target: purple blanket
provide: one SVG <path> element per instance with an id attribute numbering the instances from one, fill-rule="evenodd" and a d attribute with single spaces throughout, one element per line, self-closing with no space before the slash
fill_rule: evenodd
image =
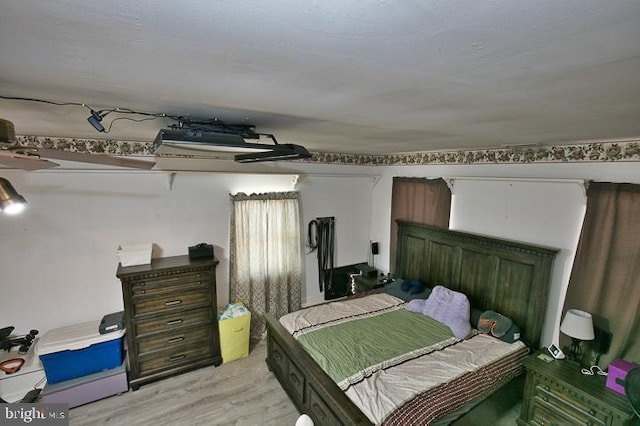
<path id="1" fill-rule="evenodd" d="M 420 313 L 428 316 L 448 326 L 451 330 L 456 338 L 463 339 L 468 336 L 471 330 L 470 321 L 470 304 L 466 295 L 462 293 L 454 291 L 442 286 L 435 286 L 427 299 L 417 299 L 410 301 L 405 308 L 410 311 Z"/>

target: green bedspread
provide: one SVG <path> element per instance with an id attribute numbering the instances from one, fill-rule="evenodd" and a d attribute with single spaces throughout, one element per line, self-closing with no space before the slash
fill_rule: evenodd
<path id="1" fill-rule="evenodd" d="M 448 327 L 433 319 L 419 313 L 411 312 L 402 308 L 374 316 L 356 319 L 308 331 L 297 337 L 298 341 L 332 379 L 344 390 L 377 371 L 445 347 L 457 341 Z"/>

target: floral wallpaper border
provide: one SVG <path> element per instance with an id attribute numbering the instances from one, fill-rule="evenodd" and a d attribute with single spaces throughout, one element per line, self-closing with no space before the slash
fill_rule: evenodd
<path id="1" fill-rule="evenodd" d="M 440 165 L 505 164 L 602 162 L 619 161 L 640 161 L 640 141 L 626 141 L 624 142 L 606 142 L 550 146 L 522 147 L 476 150 L 437 151 L 380 155 L 370 155 L 327 153 L 314 153 L 310 161 L 322 163 L 364 165 L 394 166 L 411 165 Z"/>
<path id="2" fill-rule="evenodd" d="M 473 150 L 438 151 L 378 155 L 320 152 L 313 152 L 312 158 L 300 162 L 346 165 L 381 166 L 426 165 L 438 165 L 507 164 L 552 163 L 615 162 L 640 161 L 640 140 L 629 141 L 603 142 L 549 146 L 527 146 L 491 149 Z M 153 144 L 149 142 L 113 140 L 28 136 L 18 136 L 18 144 L 75 152 L 85 152 L 99 154 L 137 156 L 153 156 Z M 177 157 L 198 158 L 197 154 L 193 156 L 178 155 Z"/>
<path id="3" fill-rule="evenodd" d="M 18 145 L 31 146 L 35 146 L 41 148 L 53 149 L 72 152 L 77 152 L 99 154 L 116 155 L 153 156 L 152 143 L 148 142 L 130 141 L 124 141 L 112 139 L 103 140 L 99 139 L 70 138 L 56 137 L 31 136 L 17 136 Z"/>

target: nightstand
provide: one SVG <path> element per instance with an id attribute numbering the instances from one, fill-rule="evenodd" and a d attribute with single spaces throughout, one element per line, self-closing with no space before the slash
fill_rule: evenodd
<path id="1" fill-rule="evenodd" d="M 580 371 L 580 366 L 565 360 L 554 360 L 550 362 L 546 362 L 537 356 L 542 353 L 547 354 L 546 349 L 542 349 L 523 362 L 527 374 L 521 414 L 518 420 L 518 425 L 602 425 L 613 426 L 634 424 L 634 415 L 631 407 L 625 397 L 605 387 L 606 376 L 596 375 L 583 375 Z"/>
<path id="2" fill-rule="evenodd" d="M 384 284 L 378 279 L 377 275 L 369 277 L 360 275 L 352 275 L 353 282 L 352 284 L 353 294 L 367 291 L 382 287 Z"/>

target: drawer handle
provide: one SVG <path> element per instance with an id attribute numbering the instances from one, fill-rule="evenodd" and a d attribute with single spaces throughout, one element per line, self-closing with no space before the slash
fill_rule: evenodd
<path id="1" fill-rule="evenodd" d="M 182 300 L 178 299 L 179 300 L 174 300 L 165 302 L 165 305 L 166 307 L 175 306 L 182 304 Z"/>
<path id="2" fill-rule="evenodd" d="M 548 393 L 550 391 L 550 387 L 548 386 L 544 386 L 544 388 Z"/>
<path id="3" fill-rule="evenodd" d="M 549 401 L 548 397 L 544 396 L 546 397 L 542 397 L 542 400 L 545 402 L 549 402 Z"/>
<path id="4" fill-rule="evenodd" d="M 326 415 L 322 409 L 317 403 L 313 403 L 312 406 L 314 410 L 319 416 L 320 418 L 325 419 L 326 419 Z"/>
<path id="5" fill-rule="evenodd" d="M 183 323 L 183 319 L 176 319 L 174 320 L 170 320 L 165 323 L 167 324 L 165 325 L 170 326 Z"/>
<path id="6" fill-rule="evenodd" d="M 176 362 L 184 359 L 185 357 L 186 359 L 186 355 L 178 355 L 170 357 L 169 362 Z"/>
<path id="7" fill-rule="evenodd" d="M 590 413 L 588 414 L 595 417 L 596 415 L 596 411 L 592 409 L 591 410 L 590 409 L 588 413 Z"/>
<path id="8" fill-rule="evenodd" d="M 296 375 L 292 373 L 290 373 L 290 378 L 292 383 L 296 386 L 297 386 L 301 383 L 300 382 Z"/>
<path id="9" fill-rule="evenodd" d="M 134 291 L 134 295 L 145 294 L 146 294 L 146 290 L 145 289 L 141 289 L 141 290 Z"/>
<path id="10" fill-rule="evenodd" d="M 280 361 L 282 358 L 282 356 L 279 351 L 275 351 L 273 352 L 274 358 L 278 361 Z"/>
<path id="11" fill-rule="evenodd" d="M 179 337 L 168 339 L 168 343 L 171 344 L 173 344 L 181 342 L 185 340 L 186 339 L 182 336 Z"/>

